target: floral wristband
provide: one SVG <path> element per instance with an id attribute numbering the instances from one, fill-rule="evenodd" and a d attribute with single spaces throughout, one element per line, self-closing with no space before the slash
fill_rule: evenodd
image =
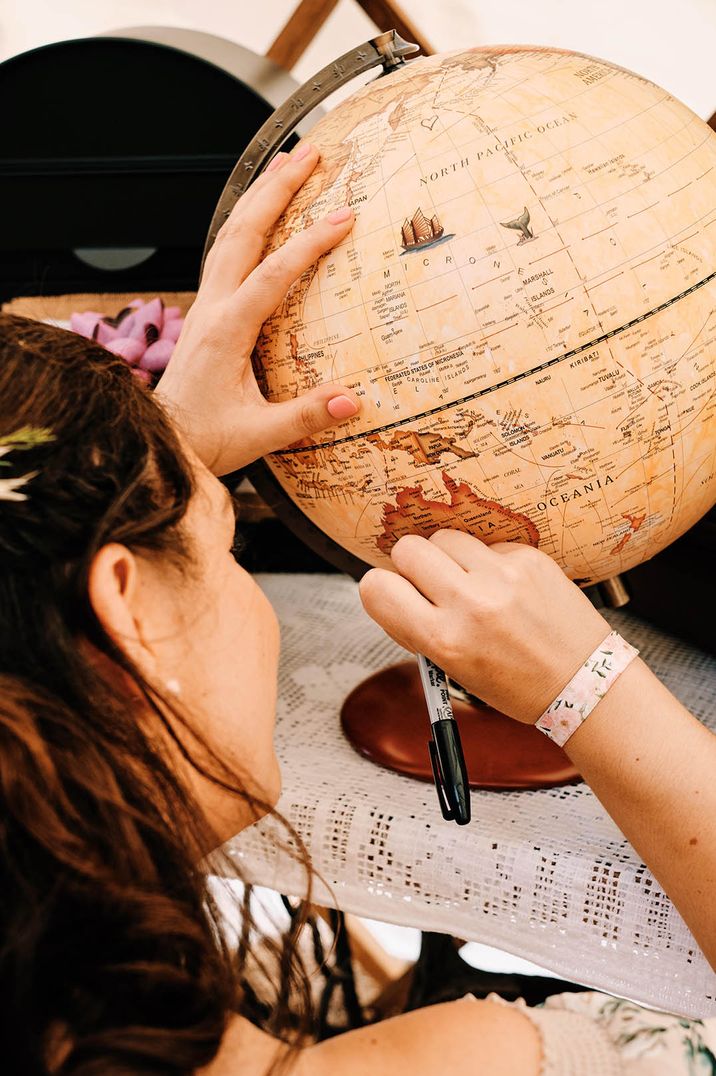
<path id="1" fill-rule="evenodd" d="M 584 721 L 617 678 L 640 652 L 624 640 L 616 631 L 612 631 L 593 652 L 536 722 L 536 727 L 561 747 Z"/>

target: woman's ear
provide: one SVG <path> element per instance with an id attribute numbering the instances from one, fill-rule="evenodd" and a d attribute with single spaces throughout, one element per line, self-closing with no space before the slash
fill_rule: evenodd
<path id="1" fill-rule="evenodd" d="M 94 557 L 90 569 L 88 583 L 88 594 L 93 611 L 107 635 L 147 674 L 154 672 L 155 656 L 145 640 L 140 572 L 136 557 L 128 548 L 118 543 L 109 543 L 101 548 Z"/>

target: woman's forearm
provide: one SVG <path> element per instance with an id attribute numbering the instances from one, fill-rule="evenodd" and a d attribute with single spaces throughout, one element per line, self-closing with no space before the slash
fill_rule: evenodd
<path id="1" fill-rule="evenodd" d="M 568 740 L 564 749 L 627 838 L 641 855 L 680 912 L 712 966 L 716 968 L 716 748 L 716 736 L 698 722 L 664 686 L 640 659 L 636 659 L 620 676 L 581 727 Z"/>
<path id="2" fill-rule="evenodd" d="M 402 647 L 431 657 L 455 680 L 489 705 L 526 724 L 534 724 L 610 631 L 610 625 L 551 559 L 537 549 L 516 543 L 485 544 L 460 531 L 441 530 L 427 540 L 411 534 L 400 539 L 390 552 L 395 573 L 375 568 L 361 579 L 361 596 L 366 609 Z M 686 920 L 710 962 L 716 968 L 716 836 L 716 736 L 700 725 L 638 658 L 633 660 L 566 744 L 567 752 L 613 818 L 646 862 Z"/>

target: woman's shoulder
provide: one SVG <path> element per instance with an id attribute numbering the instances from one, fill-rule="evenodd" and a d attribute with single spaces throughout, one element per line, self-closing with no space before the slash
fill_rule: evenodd
<path id="1" fill-rule="evenodd" d="M 418 1010 L 340 1035 L 300 1051 L 289 1073 L 294 1076 L 362 1076 L 368 1071 L 373 1076 L 444 1076 L 444 1072 L 478 1073 L 482 1076 L 537 1076 L 540 1069 L 541 1050 L 538 1032 L 520 1009 L 467 998 Z M 271 1063 L 276 1061 L 284 1048 L 272 1038 L 239 1016 L 231 1020 L 215 1062 L 201 1070 L 200 1076 L 235 1076 L 240 1072 L 252 1076 L 264 1076 Z"/>
<path id="2" fill-rule="evenodd" d="M 523 1002 L 507 1003 L 494 995 L 482 1002 L 470 997 L 410 1012 L 342 1035 L 303 1049 L 287 1072 L 292 1076 L 365 1076 L 442 1076 L 449 1071 L 486 1076 L 537 1076 L 541 1071 L 552 1076 L 589 1076 L 597 1070 L 603 1076 L 629 1071 L 668 1076 L 694 1071 L 694 1065 L 702 1065 L 705 1071 L 716 1071 L 716 1019 L 690 1020 L 671 1014 L 645 1009 L 635 1003 L 596 992 L 586 991 L 552 996 L 541 1007 L 529 1008 Z M 285 1051 L 284 1046 L 240 1016 L 234 1016 L 228 1027 L 218 1056 L 197 1076 L 263 1076 Z"/>

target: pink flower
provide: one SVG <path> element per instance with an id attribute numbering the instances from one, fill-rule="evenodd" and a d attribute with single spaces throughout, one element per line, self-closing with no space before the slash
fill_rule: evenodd
<path id="1" fill-rule="evenodd" d="M 151 384 L 165 369 L 182 329 L 184 320 L 179 306 L 169 306 L 165 308 L 161 297 L 145 301 L 137 298 L 130 301 L 127 307 L 115 317 L 106 316 L 93 311 L 71 313 L 70 324 L 72 330 L 99 343 L 133 367 L 133 372 L 143 382 Z"/>

